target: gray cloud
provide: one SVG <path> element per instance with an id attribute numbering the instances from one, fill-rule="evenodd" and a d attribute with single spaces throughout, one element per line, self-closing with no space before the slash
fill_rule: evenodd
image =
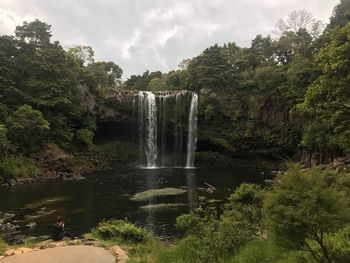
<path id="1" fill-rule="evenodd" d="M 198 55 L 205 48 L 216 43 L 222 44 L 226 42 L 233 41 L 242 46 L 249 46 L 251 40 L 258 34 L 268 35 L 272 32 L 275 22 L 280 18 L 286 17 L 291 11 L 305 8 L 312 12 L 317 18 L 327 22 L 333 8 L 340 0 L 202 0 L 67 0 L 0 0 L 0 34 L 12 34 L 16 25 L 20 24 L 25 20 L 30 21 L 37 18 L 52 25 L 54 39 L 60 40 L 61 44 L 67 47 L 75 45 L 90 45 L 94 49 L 96 60 L 112 60 L 123 68 L 125 78 L 131 74 L 139 74 L 148 69 L 152 71 L 158 70 L 167 71 L 175 68 L 184 59 Z"/>

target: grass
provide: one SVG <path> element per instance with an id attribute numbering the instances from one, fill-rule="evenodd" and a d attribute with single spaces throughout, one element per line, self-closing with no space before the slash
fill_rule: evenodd
<path id="1" fill-rule="evenodd" d="M 251 242 L 245 246 L 242 250 L 238 252 L 239 253 L 228 262 L 243 263 L 287 263 L 304 263 L 308 262 L 303 253 L 299 251 L 295 251 L 283 249 L 273 242 L 269 240 L 264 240 L 256 239 Z"/>
<path id="2" fill-rule="evenodd" d="M 1 160 L 0 163 L 0 181 L 1 183 L 5 183 L 12 179 L 14 179 L 25 176 L 32 177 L 38 176 L 41 172 L 41 170 L 36 164 L 33 160 L 21 156 L 17 156 L 15 157 L 7 157 Z"/>
<path id="3" fill-rule="evenodd" d="M 109 221 L 100 222 L 98 226 L 91 230 L 92 235 L 99 238 L 103 240 L 117 240 L 122 241 L 133 242 L 137 243 L 144 242 L 148 240 L 152 237 L 152 233 L 148 230 L 144 228 L 135 225 L 127 221 L 123 220 L 113 220 Z"/>
<path id="4" fill-rule="evenodd" d="M 4 240 L 0 238 L 0 255 L 4 253 L 8 248 L 8 246 Z"/>

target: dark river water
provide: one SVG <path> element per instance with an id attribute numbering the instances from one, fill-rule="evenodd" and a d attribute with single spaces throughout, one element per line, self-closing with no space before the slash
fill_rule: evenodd
<path id="1" fill-rule="evenodd" d="M 105 219 L 127 219 L 132 222 L 150 229 L 160 236 L 170 237 L 175 234 L 174 224 L 176 217 L 182 213 L 190 211 L 196 206 L 199 195 L 204 195 L 217 200 L 219 204 L 242 182 L 264 183 L 259 170 L 254 168 L 200 169 L 149 169 L 132 168 L 128 169 L 115 169 L 99 172 L 82 181 L 62 181 L 58 180 L 26 185 L 21 185 L 9 188 L 5 187 L 0 188 L 0 211 L 14 213 L 22 226 L 34 221 L 38 226 L 26 234 L 39 235 L 51 234 L 52 226 L 59 215 L 65 217 L 66 227 L 73 235 L 77 236 L 87 232 L 99 222 Z M 149 189 L 176 188 L 186 190 L 182 195 L 169 195 L 138 201 L 130 199 L 135 194 Z M 208 185 L 214 186 L 216 190 L 212 193 L 207 192 Z"/>

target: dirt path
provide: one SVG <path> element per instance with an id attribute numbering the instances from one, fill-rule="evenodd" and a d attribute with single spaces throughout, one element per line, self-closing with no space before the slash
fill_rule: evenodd
<path id="1" fill-rule="evenodd" d="M 45 249 L 8 257 L 1 260 L 0 259 L 0 263 L 83 263 L 115 263 L 116 259 L 115 258 L 110 251 L 104 249 L 99 247 L 88 246 L 82 245 L 76 245 L 74 246 L 64 246 L 52 248 Z"/>

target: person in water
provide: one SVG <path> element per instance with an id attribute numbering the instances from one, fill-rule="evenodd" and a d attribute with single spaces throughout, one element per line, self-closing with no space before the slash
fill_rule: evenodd
<path id="1" fill-rule="evenodd" d="M 52 234 L 52 238 L 54 241 L 58 241 L 63 239 L 64 237 L 68 237 L 72 239 L 74 238 L 64 229 L 65 225 L 63 220 L 62 217 L 59 216 L 55 225 L 54 226 L 53 232 Z"/>

